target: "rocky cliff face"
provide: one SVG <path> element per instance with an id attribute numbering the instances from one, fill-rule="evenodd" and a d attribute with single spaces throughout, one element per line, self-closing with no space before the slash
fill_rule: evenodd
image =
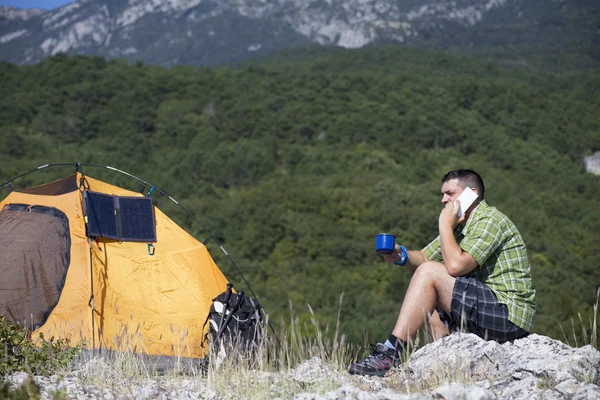
<path id="1" fill-rule="evenodd" d="M 535 334 L 513 342 L 501 344 L 491 341 L 485 341 L 474 335 L 456 333 L 423 347 L 412 355 L 407 363 L 392 371 L 382 378 L 353 376 L 343 371 L 338 371 L 318 358 L 308 360 L 289 372 L 271 373 L 256 371 L 246 371 L 247 382 L 192 376 L 126 379 L 102 360 L 94 358 L 66 377 L 34 378 L 43 389 L 42 398 L 52 398 L 54 391 L 61 390 L 70 398 L 85 399 L 105 398 L 166 399 L 219 399 L 240 397 L 240 392 L 249 397 L 253 389 L 236 387 L 244 384 L 264 387 L 264 394 L 270 393 L 272 397 L 318 400 L 356 399 L 365 400 L 398 399 L 410 400 L 425 399 L 463 399 L 467 400 L 500 399 L 510 400 L 533 399 L 600 399 L 600 352 L 589 345 L 579 348 L 572 348 L 559 341 Z M 21 385 L 27 374 L 12 374 L 8 379 L 15 386 Z M 98 380 L 105 383 L 102 388 L 88 384 Z M 305 388 L 299 392 L 287 391 L 291 386 Z M 223 386 L 214 386 L 220 381 Z"/>
<path id="2" fill-rule="evenodd" d="M 509 33 L 517 26 L 531 25 L 539 29 L 539 21 L 557 17 L 563 23 L 565 13 L 580 9 L 577 0 L 454 0 L 413 0 L 400 2 L 391 0 L 80 0 L 47 12 L 39 10 L 22 10 L 0 7 L 0 59 L 16 63 L 34 63 L 45 57 L 62 52 L 123 58 L 165 65 L 185 63 L 198 65 L 224 63 L 270 53 L 279 49 L 313 43 L 355 48 L 375 42 L 410 43 L 428 37 L 445 44 L 473 41 L 455 38 L 473 35 L 474 27 L 485 28 L 475 35 L 480 36 L 493 31 L 494 41 L 498 41 L 498 29 Z"/>

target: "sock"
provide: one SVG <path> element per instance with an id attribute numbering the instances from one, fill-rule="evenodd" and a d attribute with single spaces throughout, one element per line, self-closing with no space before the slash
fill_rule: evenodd
<path id="1" fill-rule="evenodd" d="M 404 342 L 393 335 L 389 335 L 391 336 L 386 340 L 387 341 L 383 344 L 390 349 L 394 349 L 399 354 L 397 355 L 401 355 L 404 347 Z"/>

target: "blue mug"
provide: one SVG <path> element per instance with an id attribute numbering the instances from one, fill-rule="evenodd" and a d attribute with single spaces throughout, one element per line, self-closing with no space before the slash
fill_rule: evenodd
<path id="1" fill-rule="evenodd" d="M 375 238 L 375 250 L 378 254 L 382 255 L 386 255 L 394 253 L 395 248 L 395 235 L 384 233 L 380 234 L 377 234 Z"/>

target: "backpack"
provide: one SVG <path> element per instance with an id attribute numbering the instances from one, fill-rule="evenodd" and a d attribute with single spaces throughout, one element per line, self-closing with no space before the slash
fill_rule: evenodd
<path id="1" fill-rule="evenodd" d="M 242 350 L 251 350 L 258 346 L 258 341 L 262 334 L 263 324 L 262 326 L 261 307 L 257 300 L 248 296 L 242 291 L 235 293 L 231 284 L 227 284 L 227 290 L 214 298 L 208 315 L 204 325 L 208 324 L 208 330 L 204 338 L 203 347 L 206 342 L 213 343 L 217 343 L 221 342 L 235 348 Z"/>

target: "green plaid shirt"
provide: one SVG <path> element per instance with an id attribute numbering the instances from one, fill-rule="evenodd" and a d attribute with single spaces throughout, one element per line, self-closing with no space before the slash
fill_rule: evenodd
<path id="1" fill-rule="evenodd" d="M 509 313 L 509 320 L 526 331 L 531 332 L 533 326 L 536 308 L 535 293 L 532 283 L 530 265 L 528 260 L 526 246 L 518 230 L 509 218 L 500 212 L 494 207 L 488 206 L 484 199 L 474 210 L 463 228 L 459 225 L 454 231 L 454 235 L 459 246 L 476 260 L 479 266 L 465 276 L 483 281 L 496 295 L 499 302 L 507 305 Z M 423 249 L 424 255 L 430 260 L 443 262 L 439 236 Z"/>

